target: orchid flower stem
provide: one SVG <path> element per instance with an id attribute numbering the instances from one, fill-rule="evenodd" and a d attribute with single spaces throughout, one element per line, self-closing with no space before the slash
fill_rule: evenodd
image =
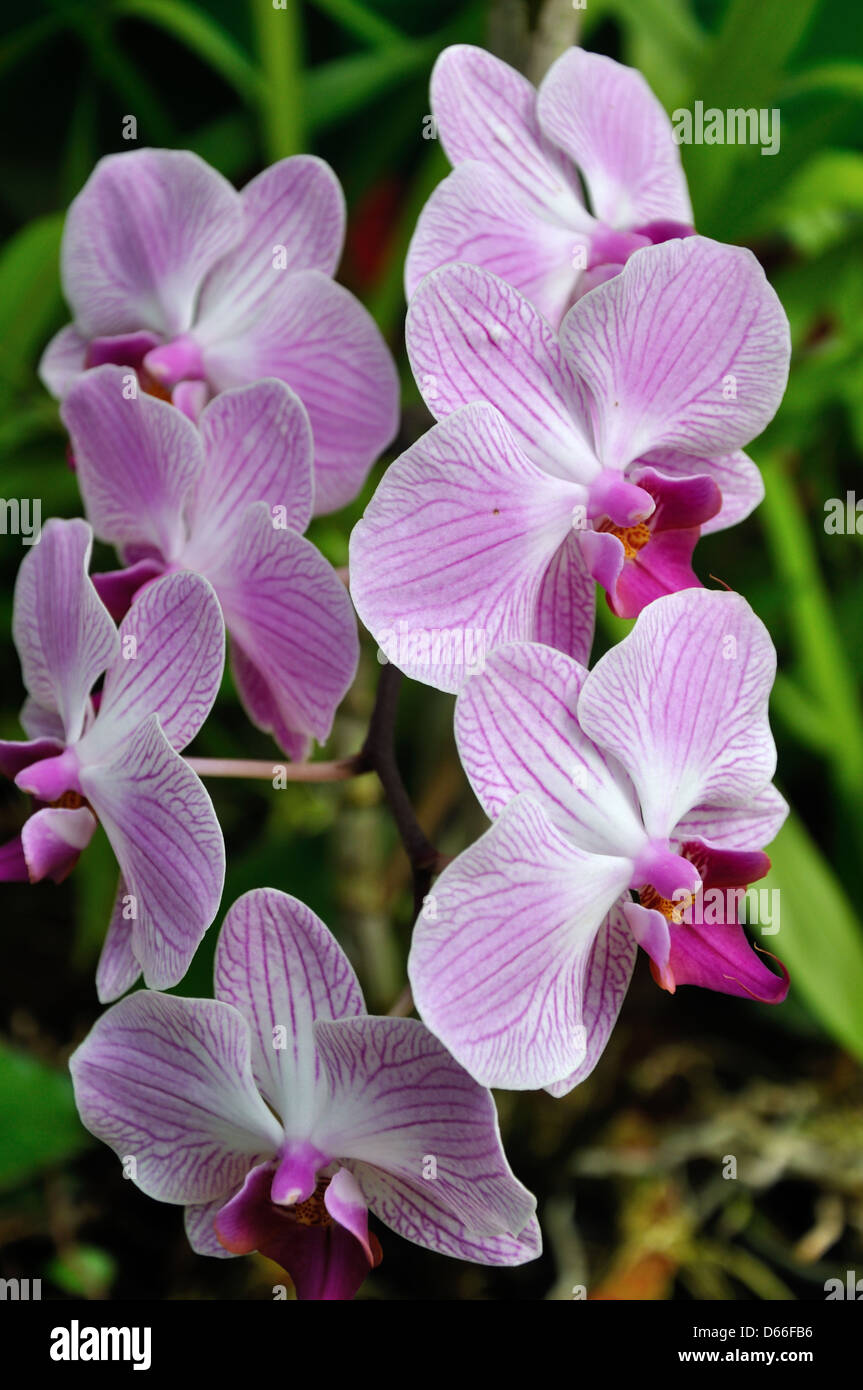
<path id="1" fill-rule="evenodd" d="M 299 0 L 285 0 L 284 8 L 274 8 L 271 0 L 254 0 L 252 11 L 259 61 L 264 85 L 261 108 L 261 118 L 268 161 L 275 161 L 301 151 L 304 147 L 302 65 L 302 31 Z"/>
<path id="2" fill-rule="evenodd" d="M 346 780 L 371 770 L 361 762 L 360 755 L 343 759 L 330 761 L 292 763 L 274 761 L 191 757 L 186 760 L 191 768 L 201 777 L 255 778 L 271 781 L 278 775 L 289 781 L 308 783 L 319 783 Z"/>
<path id="3" fill-rule="evenodd" d="M 440 871 L 445 861 L 423 831 L 417 819 L 398 767 L 395 751 L 395 728 L 398 699 L 403 676 L 395 666 L 388 664 L 383 667 L 367 736 L 360 754 L 365 766 L 372 768 L 377 773 L 388 805 L 412 869 L 414 896 L 414 916 L 418 915 L 435 874 Z"/>
<path id="4" fill-rule="evenodd" d="M 357 754 L 339 760 L 295 763 L 275 761 L 189 757 L 185 761 L 201 777 L 253 778 L 272 781 L 278 776 L 286 780 L 301 783 L 321 783 L 345 780 L 374 771 L 378 777 L 412 870 L 415 914 L 419 913 L 432 879 L 449 861 L 449 857 L 439 853 L 422 830 L 401 777 L 395 754 L 395 723 L 402 672 L 388 664 L 382 671 L 368 732 L 362 748 Z"/>
<path id="5" fill-rule="evenodd" d="M 778 575 L 783 582 L 792 619 L 792 636 L 800 666 L 807 679 L 812 702 L 822 718 L 822 726 L 838 789 L 847 797 L 855 799 L 863 785 L 863 719 L 854 680 L 846 658 L 846 644 L 838 630 L 819 565 L 809 523 L 784 461 L 777 454 L 762 461 L 766 495 L 759 512 Z"/>

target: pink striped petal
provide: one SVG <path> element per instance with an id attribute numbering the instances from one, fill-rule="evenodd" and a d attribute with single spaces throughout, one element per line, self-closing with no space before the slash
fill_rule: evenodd
<path id="1" fill-rule="evenodd" d="M 445 266 L 422 281 L 409 307 L 405 339 L 414 375 L 431 412 L 440 420 L 464 405 L 483 401 L 498 407 L 527 457 L 551 475 L 583 483 L 590 482 L 600 469 L 590 438 L 587 409 L 579 383 L 562 352 L 556 335 L 529 301 L 502 280 L 472 265 Z"/>
<path id="2" fill-rule="evenodd" d="M 631 860 L 583 851 L 558 829 L 537 799 L 524 794 L 511 803 L 490 830 L 446 869 L 433 886 L 433 912 L 425 910 L 415 927 L 408 969 L 420 1016 L 480 1084 L 516 1089 L 532 1089 L 563 1080 L 583 1063 L 586 1048 L 584 998 L 587 965 L 605 916 L 629 884 Z"/>
<path id="3" fill-rule="evenodd" d="M 124 1160 L 135 1159 L 134 1182 L 147 1195 L 170 1203 L 204 1203 L 229 1193 L 260 1157 L 273 1155 L 282 1139 L 281 1129 L 255 1089 L 250 1066 L 248 1027 L 234 1009 L 218 1001 L 185 999 L 141 991 L 123 1000 L 104 1013 L 70 1059 L 77 1106 L 84 1125 Z"/>
<path id="4" fill-rule="evenodd" d="M 472 160 L 459 165 L 435 189 L 422 210 L 408 250 L 405 270 L 407 298 L 412 299 L 425 275 L 447 263 L 464 262 L 481 267 L 505 280 L 531 301 L 552 327 L 557 328 L 573 299 L 581 267 L 587 263 L 588 234 L 543 217 L 534 206 L 513 192 L 510 179 L 495 167 Z"/>
<path id="5" fill-rule="evenodd" d="M 224 843 L 211 800 L 197 776 L 169 743 L 154 714 L 135 733 L 116 746 L 111 761 L 109 749 L 104 762 L 83 765 L 80 775 L 81 787 L 105 829 L 133 901 L 132 947 L 150 989 L 169 988 L 181 981 L 204 934 L 215 917 L 221 896 L 225 866 Z"/>
<path id="6" fill-rule="evenodd" d="M 205 408 L 199 423 L 207 462 L 196 487 L 187 518 L 191 539 L 190 545 L 196 552 L 223 551 L 229 544 L 244 509 L 251 503 L 265 502 L 272 513 L 279 507 L 278 517 L 287 528 L 303 533 L 311 518 L 313 502 L 313 448 L 311 428 L 306 411 L 297 396 L 280 381 L 270 380 L 222 393 Z"/>
<path id="7" fill-rule="evenodd" d="M 514 192 L 541 210 L 553 210 L 563 217 L 576 218 L 584 213 L 577 178 L 567 159 L 544 136 L 536 116 L 536 89 L 520 73 L 482 48 L 458 43 L 445 49 L 436 61 L 431 80 L 432 109 L 441 141 L 451 163 L 457 165 L 466 160 L 481 160 L 505 174 Z"/>
<path id="8" fill-rule="evenodd" d="M 633 228 L 661 219 L 691 224 L 693 217 L 678 147 L 674 140 L 669 117 L 640 72 L 604 56 L 572 46 L 553 63 L 540 86 L 537 103 L 538 120 L 544 135 L 572 158 L 585 177 L 594 215 L 615 228 Z"/>
<path id="9" fill-rule="evenodd" d="M 545 1088 L 552 1096 L 562 1097 L 583 1081 L 594 1069 L 603 1053 L 616 1022 L 627 991 L 637 956 L 637 945 L 625 918 L 623 909 L 619 903 L 611 911 L 598 932 L 586 968 L 583 992 L 583 1023 L 586 1045 L 584 1060 L 568 1077 Z"/>
<path id="10" fill-rule="evenodd" d="M 54 398 L 62 399 L 73 384 L 84 371 L 86 364 L 87 341 L 72 323 L 62 329 L 51 339 L 42 356 L 38 369 L 39 378 Z"/>
<path id="11" fill-rule="evenodd" d="M 86 338 L 149 329 L 172 337 L 189 329 L 201 283 L 210 267 L 242 238 L 243 227 L 242 199 L 224 178 L 191 151 L 142 149 L 103 157 L 71 205 L 67 216 L 62 249 L 62 270 L 65 295 L 73 309 L 76 326 Z"/>
<path id="12" fill-rule="evenodd" d="M 691 839 L 703 839 L 711 844 L 737 850 L 749 850 L 754 845 L 769 845 L 778 833 L 789 812 L 788 803 L 773 785 L 769 785 L 761 791 L 748 796 L 739 804 L 713 804 L 697 806 L 681 819 L 675 827 L 675 838 L 682 843 Z"/>
<path id="13" fill-rule="evenodd" d="M 233 535 L 231 547 L 209 564 L 206 572 L 218 594 L 231 638 L 268 692 L 279 717 L 271 729 L 275 735 L 285 730 L 304 739 L 312 735 L 322 744 L 329 735 L 335 710 L 354 679 L 358 657 L 358 635 L 348 594 L 332 567 L 311 543 L 294 532 L 277 528 L 266 504 L 260 503 L 246 509 Z M 249 711 L 253 718 L 263 712 L 256 702 Z"/>
<path id="14" fill-rule="evenodd" d="M 648 834 L 663 839 L 696 807 L 744 803 L 764 790 L 775 769 L 776 753 L 768 722 L 768 699 L 775 671 L 775 651 L 767 631 L 743 598 L 734 593 L 691 589 L 658 599 L 641 612 L 634 629 L 602 658 L 586 680 L 578 704 L 578 719 L 586 734 L 620 761 L 634 782 Z"/>
<path id="15" fill-rule="evenodd" d="M 398 421 L 398 380 L 392 356 L 371 316 L 348 291 L 316 270 L 300 271 L 275 271 L 267 298 L 253 310 L 231 318 L 217 314 L 200 322 L 195 333 L 202 346 L 207 376 L 218 391 L 273 376 L 287 383 L 301 399 L 310 417 L 315 443 L 315 512 L 333 511 L 354 498 L 375 459 L 394 437 Z"/>
<path id="16" fill-rule="evenodd" d="M 788 323 L 781 305 L 754 255 L 746 249 L 721 245 L 700 236 L 637 250 L 619 274 L 580 299 L 568 313 L 561 327 L 561 342 L 570 362 L 592 392 L 598 450 L 605 467 L 620 468 L 660 447 L 703 456 L 728 453 L 743 446 L 763 430 L 776 411 L 786 385 L 790 347 Z"/>
<path id="17" fill-rule="evenodd" d="M 201 292 L 198 318 L 205 322 L 212 316 L 232 321 L 261 312 L 280 272 L 274 264 L 282 247 L 291 271 L 315 269 L 332 277 L 340 259 L 344 237 L 345 208 L 343 191 L 330 166 L 316 156 L 298 155 L 279 160 L 248 183 L 242 191 L 243 227 L 241 238 L 210 273 Z"/>
<path id="18" fill-rule="evenodd" d="M 141 391 L 128 400 L 126 384 L 129 373 L 119 366 L 105 366 L 86 372 L 69 393 L 61 412 L 70 436 L 86 512 L 98 538 L 119 546 L 149 547 L 166 561 L 176 559 L 185 536 L 183 504 L 204 463 L 200 437 L 193 424 L 171 405 Z"/>
<path id="19" fill-rule="evenodd" d="M 535 1200 L 515 1178 L 502 1151 L 494 1103 L 488 1091 L 473 1081 L 426 1028 L 415 1020 L 365 1016 L 315 1024 L 315 1038 L 330 1084 L 331 1108 L 316 1133 L 319 1142 L 348 1162 L 362 1196 L 380 1220 L 406 1238 L 441 1253 L 490 1264 L 519 1264 L 539 1254 L 538 1232 L 534 1224 Z"/>
<path id="20" fill-rule="evenodd" d="M 119 649 L 116 629 L 87 574 L 92 545 L 92 530 L 83 520 L 49 521 L 42 530 L 40 542 L 24 556 L 15 586 L 13 633 L 27 690 L 43 711 L 59 715 L 67 743 L 79 739 L 89 708 L 89 691 Z"/>
<path id="21" fill-rule="evenodd" d="M 216 997 L 235 1007 L 250 1025 L 252 1067 L 259 1087 L 290 1132 L 305 1133 L 316 1114 L 322 1075 L 313 1035 L 313 1022 L 363 1014 L 363 994 L 349 961 L 323 922 L 301 901 L 274 889 L 256 889 L 241 896 L 229 909 L 220 933 L 215 966 Z"/>
<path id="22" fill-rule="evenodd" d="M 466 681 L 456 704 L 455 734 L 461 762 L 483 807 L 494 820 L 519 793 L 531 792 L 558 827 L 583 849 L 600 853 L 638 855 L 646 839 L 632 788 L 617 766 L 581 731 L 576 714 L 579 696 L 587 675 L 585 669 L 559 651 L 534 643 L 519 643 L 498 648 L 490 657 L 483 672 Z"/>
<path id="23" fill-rule="evenodd" d="M 585 663 L 589 660 L 594 630 L 596 585 L 585 564 L 582 548 L 576 535 L 570 533 L 558 549 L 547 570 L 538 596 L 535 635 L 536 641 L 552 646 Z"/>
<path id="24" fill-rule="evenodd" d="M 351 593 L 360 616 L 388 658 L 408 674 L 440 689 L 457 690 L 471 669 L 481 665 L 486 653 L 503 642 L 532 639 L 536 632 L 540 599 L 546 602 L 545 575 L 569 529 L 573 506 L 581 495 L 576 486 L 543 474 L 521 451 L 506 424 L 493 406 L 472 404 L 432 429 L 391 466 L 350 540 Z"/>
<path id="25" fill-rule="evenodd" d="M 98 716 L 77 750 L 82 762 L 99 760 L 131 734 L 153 713 L 158 714 L 163 733 L 174 748 L 183 749 L 199 730 L 211 708 L 218 691 L 224 664 L 224 623 L 217 598 L 207 579 L 183 570 L 166 575 L 141 589 L 120 627 L 120 651 L 106 673 Z"/>
<path id="26" fill-rule="evenodd" d="M 132 940 L 134 901 L 121 874 L 111 917 L 97 967 L 96 983 L 98 996 L 101 1003 L 108 1003 L 124 994 L 137 980 L 141 973 L 141 965 L 134 952 Z"/>

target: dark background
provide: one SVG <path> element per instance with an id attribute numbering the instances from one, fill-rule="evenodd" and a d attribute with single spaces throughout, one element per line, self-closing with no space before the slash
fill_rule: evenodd
<path id="1" fill-rule="evenodd" d="M 384 465 L 429 423 L 403 362 L 401 264 L 419 207 L 448 166 L 436 142 L 422 139 L 430 65 L 450 41 L 482 42 L 536 78 L 577 32 L 586 46 L 639 66 L 669 110 L 693 104 L 780 108 L 781 152 L 765 158 L 756 146 L 683 148 L 699 230 L 755 248 L 788 309 L 795 347 L 791 383 L 778 419 L 751 451 L 765 472 L 768 499 L 746 524 L 699 544 L 695 568 L 742 591 L 769 625 L 781 657 L 772 715 L 780 753 L 777 781 L 795 809 L 772 851 L 782 928 L 763 943 L 787 962 L 793 978 L 789 1000 L 777 1010 L 684 987 L 672 998 L 655 987 L 642 957 L 611 1044 L 592 1077 L 567 1098 L 504 1094 L 498 1097 L 507 1149 L 516 1172 L 538 1195 L 547 1253 L 519 1270 L 489 1271 L 428 1254 L 379 1229 L 385 1260 L 359 1296 L 394 1299 L 567 1299 L 582 1284 L 594 1299 L 823 1299 L 825 1279 L 863 1268 L 863 936 L 857 899 L 863 844 L 861 536 L 825 534 L 825 501 L 860 488 L 863 441 L 863 38 L 857 0 L 590 0 L 582 12 L 565 3 L 462 4 L 452 0 L 289 0 L 283 12 L 266 0 L 39 1 L 0 20 L 0 449 L 3 497 L 41 497 L 44 518 L 81 511 L 55 407 L 34 376 L 43 343 L 66 319 L 56 265 L 64 210 L 102 154 L 123 148 L 123 116 L 136 115 L 139 145 L 192 147 L 240 185 L 273 159 L 308 148 L 330 161 L 346 188 L 351 224 L 340 278 L 369 305 L 399 356 L 404 382 L 403 433 L 354 506 L 316 524 L 312 535 L 336 564 L 346 563 L 348 535 Z M 0 1277 L 42 1278 L 44 1298 L 266 1299 L 285 1276 L 261 1258 L 209 1261 L 190 1252 L 178 1209 L 151 1202 L 122 1178 L 117 1160 L 79 1127 L 64 1066 L 98 1012 L 93 974 L 114 891 L 115 868 L 101 832 L 64 886 L 0 886 Z M 411 918 L 408 869 L 373 777 L 343 784 L 273 791 L 269 784 L 210 783 L 229 849 L 225 906 L 250 887 L 269 884 L 301 896 L 330 924 L 358 967 L 371 1010 L 386 1011 L 402 990 Z M 399 757 L 423 825 L 442 851 L 455 854 L 485 828 L 452 747 L 450 698 L 413 685 L 401 697 Z M 9 631 L 14 577 L 23 552 L 16 536 L 0 536 L 0 737 L 19 738 L 20 674 Z M 272 744 L 248 725 L 228 682 L 194 753 L 271 758 Z M 360 747 L 380 668 L 367 638 L 358 682 L 337 717 L 329 757 Z M 208 995 L 217 922 L 179 992 Z M 0 787 L 0 837 L 12 838 L 27 811 L 12 785 Z M 595 655 L 625 628 L 601 621 Z"/>

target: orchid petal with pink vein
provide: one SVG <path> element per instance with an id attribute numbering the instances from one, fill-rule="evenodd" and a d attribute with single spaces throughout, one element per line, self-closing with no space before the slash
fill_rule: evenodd
<path id="1" fill-rule="evenodd" d="M 408 965 L 414 999 L 425 1022 L 480 1084 L 565 1094 L 597 1064 L 623 1000 L 638 944 L 649 953 L 654 977 L 668 991 L 687 983 L 775 1004 L 785 997 L 789 980 L 770 971 L 748 944 L 737 918 L 744 886 L 766 874 L 770 862 L 761 849 L 779 829 L 788 807 L 770 783 L 776 760 L 766 714 L 776 657 L 766 630 L 743 599 L 735 594 L 694 589 L 657 599 L 639 617 L 632 632 L 588 672 L 570 657 L 540 644 L 502 645 L 466 683 L 455 706 L 459 755 L 480 802 L 494 820 L 490 830 L 445 868 L 433 887 L 434 911 L 420 913 Z"/>
<path id="2" fill-rule="evenodd" d="M 406 1239 L 456 1258 L 492 1265 L 519 1265 L 541 1253 L 534 1199 L 513 1176 L 502 1150 L 493 1100 L 451 1057 L 422 1023 L 410 1019 L 369 1017 L 350 962 L 322 922 L 300 901 L 272 889 L 258 889 L 241 897 L 227 913 L 217 951 L 214 1001 L 136 994 L 107 1010 L 70 1060 L 78 1108 L 86 1126 L 120 1155 L 136 1154 L 136 1184 L 151 1197 L 186 1206 L 186 1231 L 196 1252 L 219 1257 L 257 1250 L 285 1266 L 301 1299 L 351 1299 L 382 1253 L 368 1226 L 369 1212 Z"/>
<path id="3" fill-rule="evenodd" d="M 31 880 L 66 877 L 101 821 L 122 870 L 122 883 L 96 980 L 104 1002 L 122 993 L 143 973 L 148 986 L 165 988 L 180 982 L 219 905 L 226 862 L 221 832 L 208 793 L 179 753 L 200 729 L 216 696 L 224 664 L 224 629 L 216 597 L 208 581 L 190 572 L 167 574 L 148 587 L 117 632 L 87 573 L 93 533 L 83 520 L 47 522 L 40 540 L 22 563 L 15 595 L 14 628 L 29 696 L 21 722 L 55 729 L 58 736 L 1 746 L 3 770 L 37 803 L 21 834 L 22 859 Z M 105 678 L 97 707 L 89 692 L 102 674 Z"/>
<path id="4" fill-rule="evenodd" d="M 312 428 L 300 399 L 280 381 L 271 379 L 222 393 L 205 407 L 197 428 L 168 404 L 143 393 L 128 399 L 121 367 L 107 365 L 86 373 L 68 394 L 62 412 L 73 442 L 84 505 L 99 538 L 118 546 L 127 568 L 93 580 L 116 616 L 131 602 L 129 622 L 161 571 L 192 571 L 206 577 L 217 593 L 232 644 L 232 663 L 240 695 L 252 721 L 272 734 L 291 758 L 304 758 L 313 739 L 326 741 L 335 711 L 354 678 L 358 657 L 358 635 L 349 597 L 333 568 L 303 535 L 313 511 Z"/>
<path id="5" fill-rule="evenodd" d="M 409 307 L 406 340 L 414 376 L 437 424 L 390 466 L 351 539 L 351 592 L 361 618 L 390 660 L 411 676 L 444 690 L 458 690 L 470 664 L 456 656 L 467 635 L 487 653 L 503 642 L 543 640 L 586 662 L 592 641 L 595 579 L 604 586 L 611 609 L 632 618 L 658 596 L 697 585 L 691 557 L 702 528 L 714 530 L 741 520 L 761 498 L 760 475 L 741 449 L 766 426 L 781 401 L 789 369 L 789 331 L 782 307 L 751 252 L 694 237 L 638 250 L 618 275 L 576 302 L 556 334 L 518 290 L 486 270 L 463 264 L 444 266 L 423 279 Z M 428 657 L 429 633 L 456 658 Z"/>
<path id="6" fill-rule="evenodd" d="M 282 159 L 238 192 L 218 173 L 192 152 L 144 149 L 102 158 L 69 209 L 62 247 L 63 285 L 75 319 L 48 344 L 39 371 L 53 395 L 64 399 L 83 372 L 110 362 L 138 372 L 143 387 L 169 393 L 178 409 L 196 418 L 213 394 L 270 376 L 286 381 L 302 399 L 315 431 L 315 510 L 320 513 L 339 509 L 357 494 L 373 461 L 394 437 L 398 418 L 398 382 L 393 359 L 370 315 L 349 292 L 331 281 L 342 249 L 345 216 L 343 192 L 331 168 L 315 156 L 299 155 Z"/>
<path id="7" fill-rule="evenodd" d="M 425 275 L 446 263 L 467 262 L 498 274 L 523 293 L 556 329 L 578 294 L 618 272 L 630 255 L 641 247 L 692 234 L 692 210 L 669 118 L 640 73 L 604 56 L 573 47 L 553 63 L 537 91 L 528 80 L 492 54 L 467 44 L 445 49 L 436 62 L 431 81 L 432 110 L 441 142 L 454 170 L 433 192 L 419 217 L 406 260 L 406 288 L 410 299 Z M 579 174 L 586 184 L 591 212 L 584 205 Z"/>

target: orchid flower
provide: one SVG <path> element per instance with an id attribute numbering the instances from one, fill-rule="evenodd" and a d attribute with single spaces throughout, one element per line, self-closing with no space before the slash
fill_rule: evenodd
<path id="1" fill-rule="evenodd" d="M 346 956 L 320 919 L 301 902 L 273 889 L 257 889 L 242 896 L 226 915 L 217 948 L 214 1001 L 139 992 L 106 1011 L 70 1060 L 77 1104 L 85 1126 L 124 1159 L 140 1189 L 157 1200 L 186 1206 L 186 1234 L 197 1253 L 223 1257 L 258 1250 L 288 1270 L 300 1299 L 351 1299 L 382 1253 L 368 1226 L 369 1210 L 393 1231 L 429 1249 L 487 1265 L 514 1265 L 530 1260 L 541 1251 L 534 1199 L 514 1177 L 502 1151 L 493 1098 L 464 1072 L 419 1021 L 367 1015 L 358 981 Z"/>
<path id="2" fill-rule="evenodd" d="M 0 768 L 38 803 L 17 839 L 0 851 L 0 878 L 61 881 L 69 873 L 101 822 L 118 860 L 122 880 L 97 972 L 99 998 L 108 1002 L 129 988 L 143 971 L 146 985 L 163 989 L 179 983 L 219 906 L 226 860 L 221 832 L 208 792 L 179 753 L 201 728 L 218 690 L 224 662 L 224 633 L 218 603 L 209 583 L 194 574 L 170 574 L 148 588 L 118 631 L 86 574 L 93 540 L 89 525 L 79 520 L 49 521 L 21 565 L 15 591 L 13 629 L 28 695 L 20 717 L 29 742 L 0 742 Z M 104 672 L 101 691 L 90 694 Z"/>
<path id="3" fill-rule="evenodd" d="M 540 643 L 502 646 L 464 687 L 456 707 L 456 734 L 461 761 L 493 826 L 442 872 L 415 929 L 409 967 L 414 999 L 425 1022 L 479 1083 L 516 1089 L 544 1087 L 561 1096 L 591 1072 L 608 1039 L 625 995 L 638 944 L 649 954 L 654 978 L 669 992 L 684 983 L 776 1004 L 785 996 L 788 977 L 773 974 L 751 948 L 737 919 L 742 887 L 765 875 L 770 863 L 761 847 L 772 840 L 787 814 L 787 804 L 771 784 L 776 755 L 766 715 L 776 658 L 769 636 L 744 599 L 733 593 L 695 589 L 659 599 L 640 615 L 633 630 L 588 672 L 570 657 Z"/>
<path id="4" fill-rule="evenodd" d="M 739 449 L 767 425 L 782 398 L 789 364 L 788 324 L 779 301 L 751 252 L 695 237 L 636 251 L 619 275 L 588 293 L 569 311 L 557 336 L 519 292 L 486 271 L 463 265 L 444 267 L 426 278 L 409 308 L 407 339 L 411 365 L 431 411 L 441 421 L 391 465 L 351 539 L 351 588 L 357 610 L 388 658 L 410 675 L 443 689 L 457 690 L 466 672 L 457 641 L 433 661 L 416 634 L 482 632 L 486 649 L 514 640 L 539 640 L 586 661 L 593 634 L 595 579 L 604 585 L 612 611 L 630 618 L 659 595 L 696 585 L 690 558 L 699 533 L 728 526 L 746 516 L 764 493 L 758 469 Z"/>
<path id="5" fill-rule="evenodd" d="M 435 127 L 454 169 L 432 194 L 420 216 L 406 259 L 406 287 L 410 299 L 425 274 L 450 261 L 469 262 L 498 274 L 528 297 L 554 328 L 558 326 L 575 297 L 616 274 L 636 249 L 692 234 L 692 208 L 669 118 L 640 73 L 604 56 L 573 47 L 556 59 L 537 90 L 519 72 L 480 48 L 458 44 L 443 51 L 432 72 L 431 93 Z M 582 179 L 589 195 L 592 213 L 583 205 Z"/>
<path id="6" fill-rule="evenodd" d="M 358 658 L 357 625 L 345 587 L 321 553 L 302 535 L 312 515 L 313 445 L 308 416 L 297 396 L 280 381 L 267 380 L 223 393 L 204 408 L 197 427 L 166 402 L 144 393 L 127 394 L 121 367 L 105 366 L 84 374 L 66 398 L 62 413 L 72 441 L 85 510 L 98 538 L 120 547 L 127 568 L 93 577 L 98 591 L 114 617 L 123 615 L 136 591 L 166 571 L 193 570 L 205 576 L 216 590 L 231 639 L 233 673 L 242 700 L 254 724 L 271 733 L 292 758 L 305 757 L 312 737 L 323 743 L 330 732 L 334 711 L 353 680 Z"/>
<path id="7" fill-rule="evenodd" d="M 271 376 L 287 382 L 305 403 L 314 431 L 316 473 L 314 503 L 317 512 L 333 511 L 355 497 L 372 462 L 396 434 L 399 386 L 392 357 L 370 315 L 349 292 L 332 280 L 344 239 L 345 199 L 330 166 L 311 156 L 287 157 L 262 173 L 240 192 L 192 152 L 144 149 L 103 157 L 68 211 L 62 246 L 62 283 L 75 320 L 50 342 L 39 372 L 48 390 L 61 399 L 84 370 L 110 362 L 136 369 L 145 388 L 166 396 L 194 419 L 213 394 Z"/>

